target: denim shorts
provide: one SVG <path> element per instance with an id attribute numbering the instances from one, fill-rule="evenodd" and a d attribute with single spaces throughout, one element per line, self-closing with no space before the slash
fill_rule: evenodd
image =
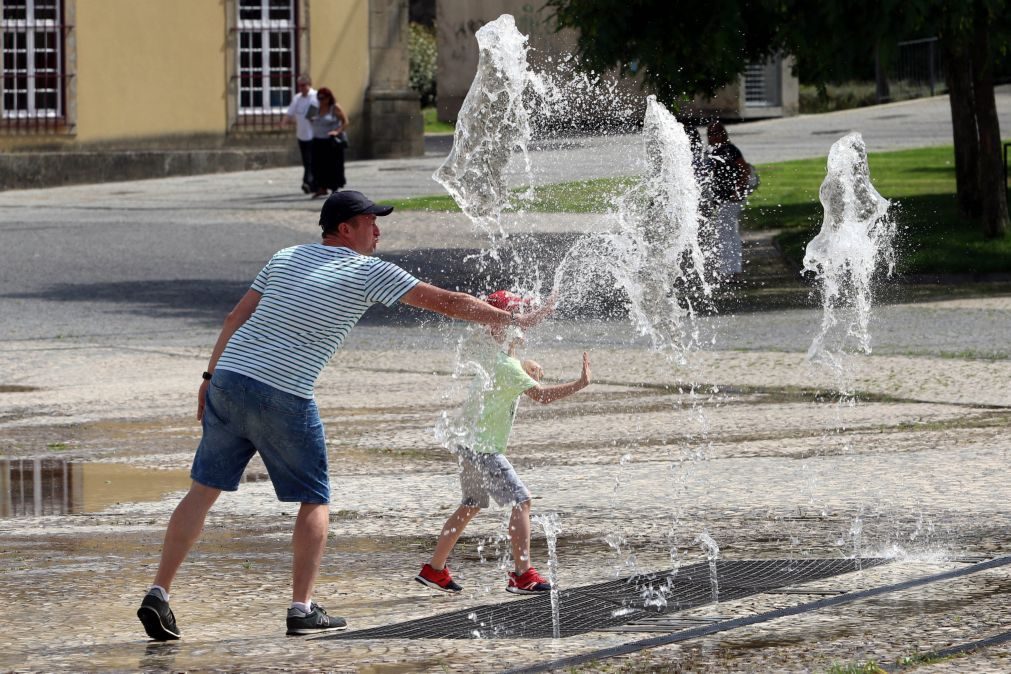
<path id="1" fill-rule="evenodd" d="M 254 453 L 259 452 L 280 501 L 321 504 L 329 503 L 330 495 L 327 455 L 323 427 L 315 401 L 290 394 L 243 375 L 217 368 L 208 388 L 203 419 L 203 435 L 191 467 L 191 479 L 206 486 L 227 491 L 236 491 L 244 470 Z"/>
<path id="2" fill-rule="evenodd" d="M 520 479 L 511 464 L 504 455 L 496 453 L 479 453 L 467 448 L 461 447 L 456 450 L 461 466 L 460 478 L 462 493 L 461 505 L 473 507 L 488 508 L 491 498 L 500 506 L 508 505 L 515 506 L 532 499 L 530 492 Z"/>

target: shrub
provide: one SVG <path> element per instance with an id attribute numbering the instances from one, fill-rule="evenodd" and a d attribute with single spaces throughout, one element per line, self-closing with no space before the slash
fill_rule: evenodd
<path id="1" fill-rule="evenodd" d="M 437 42 L 434 29 L 412 22 L 409 26 L 408 46 L 409 54 L 409 81 L 411 88 L 419 94 L 421 106 L 426 107 L 435 105 L 437 86 L 436 80 L 437 64 Z"/>
<path id="2" fill-rule="evenodd" d="M 876 88 L 874 81 L 849 81 L 849 82 L 826 84 L 822 90 L 811 84 L 800 84 L 799 99 L 799 106 L 801 114 L 813 114 L 877 105 Z M 930 95 L 929 87 L 925 83 L 902 80 L 892 80 L 890 84 L 890 101 L 899 101 L 928 96 Z M 942 82 L 935 87 L 935 93 L 943 93 L 947 90 Z"/>

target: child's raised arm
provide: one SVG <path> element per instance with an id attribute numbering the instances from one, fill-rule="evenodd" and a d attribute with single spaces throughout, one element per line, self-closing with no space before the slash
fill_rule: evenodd
<path id="1" fill-rule="evenodd" d="M 568 383 L 544 386 L 539 384 L 526 390 L 525 394 L 530 398 L 542 404 L 547 404 L 571 395 L 588 386 L 591 380 L 590 363 L 588 353 L 584 351 L 581 377 L 576 380 Z"/>

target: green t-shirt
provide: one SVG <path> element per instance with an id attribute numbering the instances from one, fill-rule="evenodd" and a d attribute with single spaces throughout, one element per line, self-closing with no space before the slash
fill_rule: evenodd
<path id="1" fill-rule="evenodd" d="M 483 392 L 481 412 L 477 424 L 474 451 L 482 453 L 504 453 L 519 401 L 519 395 L 538 384 L 524 371 L 519 360 L 500 351 L 497 355 L 491 385 Z"/>

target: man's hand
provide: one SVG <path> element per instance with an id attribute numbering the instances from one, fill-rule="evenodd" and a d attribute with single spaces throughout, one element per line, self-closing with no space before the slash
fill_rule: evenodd
<path id="1" fill-rule="evenodd" d="M 548 298 L 545 304 L 530 312 L 515 315 L 514 319 L 514 323 L 521 328 L 526 329 L 536 326 L 552 314 L 555 308 L 557 300 L 557 295 L 553 293 Z"/>
<path id="2" fill-rule="evenodd" d="M 556 301 L 556 295 L 550 296 L 544 305 L 526 313 L 520 314 L 512 314 L 492 306 L 486 302 L 466 293 L 445 290 L 426 283 L 419 283 L 401 297 L 400 301 L 408 305 L 442 314 L 448 317 L 460 319 L 496 326 L 506 327 L 509 323 L 525 329 L 539 324 L 553 312 Z"/>
<path id="3" fill-rule="evenodd" d="M 210 380 L 204 380 L 201 385 L 198 391 L 198 399 L 197 420 L 202 421 L 205 406 L 205 402 Z"/>
<path id="4" fill-rule="evenodd" d="M 581 376 L 579 381 L 583 386 L 587 386 L 591 381 L 591 372 L 589 356 L 587 352 L 583 352 L 583 360 Z"/>

